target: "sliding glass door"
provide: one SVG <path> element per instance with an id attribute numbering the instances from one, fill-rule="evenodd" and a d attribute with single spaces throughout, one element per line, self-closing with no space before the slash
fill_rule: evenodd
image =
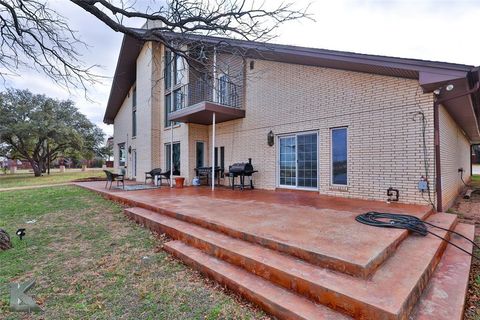
<path id="1" fill-rule="evenodd" d="M 283 187 L 307 189 L 318 189 L 318 170 L 317 147 L 317 132 L 314 133 L 302 133 L 279 137 L 279 164 L 278 168 L 279 186 Z"/>

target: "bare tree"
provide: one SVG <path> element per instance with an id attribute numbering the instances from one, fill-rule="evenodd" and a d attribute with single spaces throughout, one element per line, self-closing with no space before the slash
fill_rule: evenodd
<path id="1" fill-rule="evenodd" d="M 79 39 L 75 31 L 70 28 L 67 19 L 62 16 L 41 1 L 29 0 L 0 0 L 0 75 L 4 80 L 7 75 L 18 75 L 18 68 L 32 68 L 45 74 L 57 83 L 66 87 L 72 87 L 86 89 L 88 85 L 94 83 L 97 79 L 91 71 L 91 67 L 85 67 L 80 58 L 79 47 L 87 45 Z"/>
<path id="2" fill-rule="evenodd" d="M 296 9 L 293 3 L 277 3 L 273 6 L 254 0 L 182 0 L 150 1 L 148 6 L 141 7 L 142 1 L 128 5 L 121 0 L 69 0 L 73 3 L 96 17 L 113 30 L 143 41 L 153 41 L 161 43 L 171 50 L 185 58 L 188 64 L 199 65 L 203 64 L 202 55 L 203 45 L 194 56 L 190 44 L 198 41 L 197 35 L 204 35 L 267 42 L 275 36 L 275 29 L 286 22 L 308 17 L 306 12 L 307 8 Z M 98 80 L 92 72 L 92 67 L 85 67 L 80 58 L 81 47 L 87 46 L 79 38 L 76 32 L 69 27 L 68 20 L 53 10 L 45 3 L 40 0 L 0 0 L 0 76 L 4 78 L 8 75 L 17 73 L 18 67 L 29 67 L 41 71 L 56 82 L 65 86 L 85 89 L 91 84 Z M 131 27 L 145 20 L 151 24 L 146 28 Z M 229 46 L 228 40 L 219 38 L 217 46 Z M 182 36 L 181 42 L 178 35 Z"/>

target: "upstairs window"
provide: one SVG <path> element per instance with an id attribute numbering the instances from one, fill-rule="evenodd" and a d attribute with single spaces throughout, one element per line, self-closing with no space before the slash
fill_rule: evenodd
<path id="1" fill-rule="evenodd" d="M 132 99 L 132 137 L 136 137 L 137 133 L 137 119 L 136 112 L 137 106 L 136 108 L 137 102 L 136 87 L 133 88 Z"/>
<path id="2" fill-rule="evenodd" d="M 165 88 L 168 89 L 172 86 L 172 55 L 173 55 L 171 51 L 167 50 L 165 53 L 164 68 L 164 72 Z"/>
<path id="3" fill-rule="evenodd" d="M 348 182 L 348 155 L 347 130 L 346 126 L 341 128 L 335 128 L 331 129 L 331 169 L 332 167 L 331 180 L 333 185 L 342 185 L 346 186 Z"/>
<path id="4" fill-rule="evenodd" d="M 174 72 L 175 78 L 175 85 L 180 84 L 183 82 L 185 71 L 185 63 L 183 57 L 177 54 L 175 54 Z"/>
<path id="5" fill-rule="evenodd" d="M 220 104 L 229 105 L 230 91 L 230 81 L 228 75 L 224 74 L 223 74 L 219 76 L 218 81 L 218 101 Z"/>
<path id="6" fill-rule="evenodd" d="M 136 107 L 137 103 L 137 92 L 136 87 L 134 87 L 132 93 L 132 106 L 135 107 Z"/>

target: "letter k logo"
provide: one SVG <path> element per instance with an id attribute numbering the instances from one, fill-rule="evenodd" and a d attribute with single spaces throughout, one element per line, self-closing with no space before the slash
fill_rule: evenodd
<path id="1" fill-rule="evenodd" d="M 11 283 L 10 286 L 11 290 L 10 291 L 10 307 L 12 311 L 23 312 L 41 311 L 41 309 L 31 297 L 25 294 L 35 283 L 34 279 L 26 282 L 22 284 L 16 283 Z"/>

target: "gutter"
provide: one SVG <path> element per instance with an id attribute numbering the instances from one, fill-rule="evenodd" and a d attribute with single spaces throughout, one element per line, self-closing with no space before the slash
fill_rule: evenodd
<path id="1" fill-rule="evenodd" d="M 435 155 L 435 160 L 436 182 L 437 212 L 442 211 L 442 205 L 443 207 L 442 199 L 441 176 L 440 150 L 440 143 L 439 120 L 439 105 L 447 101 L 455 99 L 468 95 L 470 95 L 480 90 L 480 79 L 472 89 L 457 95 L 451 97 L 447 97 L 442 99 L 435 99 L 433 107 L 434 107 L 434 133 Z"/>

